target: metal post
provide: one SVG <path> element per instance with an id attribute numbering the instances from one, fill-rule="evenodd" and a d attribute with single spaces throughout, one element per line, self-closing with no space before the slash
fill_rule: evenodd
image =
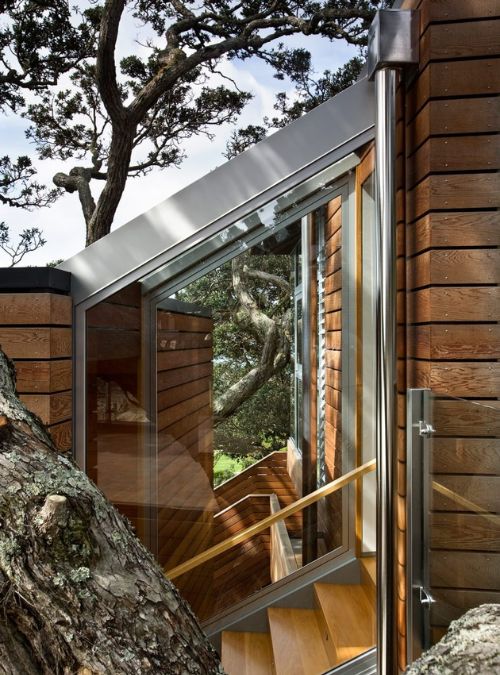
<path id="1" fill-rule="evenodd" d="M 396 149 L 396 71 L 404 65 L 418 63 L 418 23 L 416 13 L 405 10 L 380 10 L 376 15 L 369 32 L 368 69 L 370 79 L 375 78 L 376 106 L 375 134 L 376 154 L 376 195 L 377 213 L 375 229 L 376 331 L 376 390 L 375 413 L 377 473 L 377 665 L 379 675 L 391 675 L 395 671 L 394 550 L 395 552 L 393 507 L 394 501 L 394 465 L 396 460 L 397 388 L 396 349 L 396 298 L 395 171 Z"/>
<path id="2" fill-rule="evenodd" d="M 376 400 L 375 408 L 377 477 L 377 530 L 378 536 L 377 561 L 378 601 L 377 606 L 378 654 L 378 674 L 392 673 L 394 620 L 393 595 L 393 548 L 392 544 L 393 522 L 393 460 L 396 442 L 396 321 L 395 208 L 395 94 L 396 72 L 392 69 L 385 68 L 377 71 L 375 77 L 377 107 L 376 114 L 376 177 L 377 181 L 376 264 Z"/>

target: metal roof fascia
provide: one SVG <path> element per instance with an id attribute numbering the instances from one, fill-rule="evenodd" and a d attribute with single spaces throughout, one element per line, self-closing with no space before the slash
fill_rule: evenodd
<path id="1" fill-rule="evenodd" d="M 72 273 L 72 293 L 75 305 L 84 302 L 96 293 L 126 278 L 126 283 L 133 282 L 182 252 L 179 245 L 185 250 L 201 239 L 211 236 L 239 218 L 352 151 L 373 137 L 374 113 L 374 99 L 373 84 L 363 79 L 312 111 L 201 178 L 61 264 L 59 268 Z"/>

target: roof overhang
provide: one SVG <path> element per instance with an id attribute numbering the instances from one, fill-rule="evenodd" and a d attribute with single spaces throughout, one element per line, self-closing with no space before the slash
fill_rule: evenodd
<path id="1" fill-rule="evenodd" d="M 206 175 L 61 264 L 59 268 L 72 273 L 72 294 L 76 305 L 102 295 L 101 291 L 108 288 L 106 295 L 120 289 L 125 279 L 127 284 L 153 271 L 203 239 L 214 235 L 229 225 L 356 150 L 374 137 L 374 87 L 365 78 L 296 121 Z"/>

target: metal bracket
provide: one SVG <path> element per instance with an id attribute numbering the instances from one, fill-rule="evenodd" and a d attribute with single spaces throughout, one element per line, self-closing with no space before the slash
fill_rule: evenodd
<path id="1" fill-rule="evenodd" d="M 373 79 L 376 71 L 385 67 L 393 68 L 405 65 L 418 64 L 419 56 L 419 44 L 418 35 L 419 29 L 418 10 L 378 10 L 369 30 L 368 39 L 368 79 Z"/>
<path id="2" fill-rule="evenodd" d="M 419 434 L 421 436 L 430 436 L 430 435 L 435 433 L 436 431 L 432 425 L 432 424 L 424 420 L 419 420 L 418 424 Z"/>
<path id="3" fill-rule="evenodd" d="M 419 596 L 419 600 L 421 605 L 425 607 L 429 607 L 437 601 L 433 597 L 429 591 L 422 586 L 418 586 Z"/>

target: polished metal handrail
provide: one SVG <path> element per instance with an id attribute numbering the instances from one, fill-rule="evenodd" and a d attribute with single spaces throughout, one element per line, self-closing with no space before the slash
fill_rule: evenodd
<path id="1" fill-rule="evenodd" d="M 267 529 L 276 523 L 290 516 L 315 503 L 320 499 L 336 492 L 356 480 L 376 469 L 376 460 L 373 459 L 325 485 L 285 507 L 278 512 L 270 515 L 233 536 L 207 549 L 201 553 L 169 570 L 165 571 L 166 576 L 172 580 L 208 561 Z"/>

